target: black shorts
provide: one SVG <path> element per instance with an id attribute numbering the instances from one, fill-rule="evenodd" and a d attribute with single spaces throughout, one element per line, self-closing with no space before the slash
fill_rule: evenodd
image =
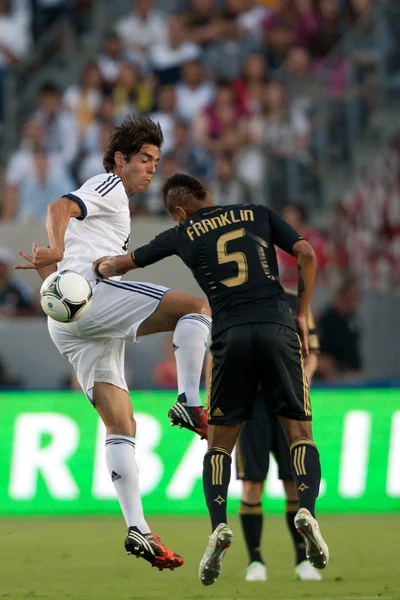
<path id="1" fill-rule="evenodd" d="M 236 448 L 237 479 L 252 481 L 265 481 L 269 470 L 270 453 L 273 453 L 277 463 L 279 479 L 284 480 L 293 480 L 290 465 L 290 453 L 288 444 L 279 421 L 268 413 L 262 395 L 256 401 L 252 420 L 245 423 L 239 437 Z"/>
<path id="2" fill-rule="evenodd" d="M 273 323 L 259 323 L 238 325 L 225 330 L 212 339 L 211 352 L 213 361 L 209 405 L 208 422 L 212 425 L 240 423 L 251 419 L 259 385 L 261 385 L 263 395 L 269 411 L 274 414 L 296 420 L 305 421 L 311 420 L 311 408 L 307 381 L 305 376 L 299 336 L 289 327 Z"/>

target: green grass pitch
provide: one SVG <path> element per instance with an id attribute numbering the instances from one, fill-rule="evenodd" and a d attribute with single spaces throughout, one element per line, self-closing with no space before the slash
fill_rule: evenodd
<path id="1" fill-rule="evenodd" d="M 236 537 L 225 558 L 222 573 L 217 583 L 205 589 L 198 580 L 198 564 L 207 543 L 209 530 L 208 520 L 204 518 L 175 518 L 155 517 L 151 519 L 154 531 L 162 536 L 166 543 L 185 558 L 185 565 L 177 570 L 160 572 L 141 559 L 127 556 L 123 550 L 124 527 L 122 518 L 18 518 L 0 519 L 0 599 L 20 600 L 24 599 L 49 600 L 201 600 L 210 598 L 217 600 L 396 600 L 400 598 L 399 538 L 400 534 L 400 514 L 387 516 L 321 516 L 320 521 L 321 529 L 330 547 L 331 561 L 324 573 L 324 582 L 293 582 L 293 553 L 283 517 L 265 517 L 263 550 L 267 562 L 269 577 L 266 583 L 244 583 L 244 572 L 247 560 L 237 517 L 230 520 Z"/>

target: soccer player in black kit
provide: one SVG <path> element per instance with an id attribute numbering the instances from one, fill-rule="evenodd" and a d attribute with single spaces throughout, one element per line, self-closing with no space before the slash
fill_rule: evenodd
<path id="1" fill-rule="evenodd" d="M 204 457 L 203 482 L 205 496 L 212 523 L 212 532 L 199 569 L 200 580 L 205 585 L 212 585 L 221 573 L 222 560 L 233 539 L 233 534 L 227 523 L 226 504 L 231 472 L 231 455 L 243 423 L 251 418 L 259 384 L 270 407 L 278 416 L 290 448 L 291 466 L 299 497 L 299 508 L 294 521 L 305 542 L 307 558 L 313 566 L 323 570 L 329 559 L 328 548 L 321 535 L 315 516 L 315 505 L 321 478 L 321 470 L 318 450 L 312 439 L 310 398 L 303 362 L 309 351 L 307 319 L 316 270 L 314 253 L 310 245 L 278 215 L 264 206 L 248 205 L 216 206 L 208 192 L 198 180 L 184 174 L 176 174 L 167 180 L 162 191 L 166 208 L 178 225 L 158 235 L 149 243 L 126 256 L 104 257 L 95 262 L 93 268 L 99 277 L 110 277 L 124 274 L 130 270 L 147 266 L 172 255 L 178 255 L 190 269 L 209 300 L 213 315 L 211 352 L 213 361 L 209 403 L 208 450 Z M 279 281 L 277 260 L 274 245 L 295 256 L 298 263 L 298 298 L 296 315 L 292 316 Z"/>

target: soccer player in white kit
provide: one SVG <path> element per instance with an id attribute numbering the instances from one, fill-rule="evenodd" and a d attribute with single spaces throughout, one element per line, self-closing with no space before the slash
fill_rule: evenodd
<path id="1" fill-rule="evenodd" d="M 50 336 L 60 352 L 73 365 L 82 389 L 101 417 L 106 427 L 106 461 L 128 529 L 125 544 L 127 552 L 148 560 L 154 567 L 175 569 L 183 564 L 183 559 L 163 545 L 158 536 L 152 534 L 143 514 L 135 455 L 135 438 L 136 426 L 124 373 L 125 341 L 136 341 L 138 337 L 155 333 L 175 330 L 173 339 L 178 373 L 178 402 L 168 411 L 171 421 L 206 437 L 207 419 L 199 398 L 199 384 L 211 321 L 209 304 L 203 300 L 150 283 L 120 281 L 120 277 L 100 281 L 92 272 L 92 262 L 100 256 L 127 254 L 130 235 L 129 196 L 144 191 L 149 185 L 157 165 L 163 140 L 161 128 L 147 117 L 128 116 L 120 126 L 114 129 L 104 160 L 105 173 L 91 178 L 79 189 L 49 204 L 46 223 L 50 246 L 44 249 L 33 244 L 32 255 L 18 251 L 29 262 L 15 268 L 36 269 L 43 279 L 56 270 L 73 270 L 86 277 L 91 283 L 93 290 L 92 305 L 87 315 L 77 322 L 60 323 L 48 318 Z"/>

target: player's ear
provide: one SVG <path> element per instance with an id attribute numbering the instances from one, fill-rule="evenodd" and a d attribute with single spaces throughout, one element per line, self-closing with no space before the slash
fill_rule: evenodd
<path id="1" fill-rule="evenodd" d="M 114 159 L 116 166 L 121 167 L 126 163 L 126 161 L 124 156 L 120 151 L 116 151 L 114 155 Z"/>
<path id="2" fill-rule="evenodd" d="M 175 209 L 173 217 L 175 221 L 180 222 L 186 219 L 188 217 L 184 208 L 180 206 L 176 206 Z"/>

